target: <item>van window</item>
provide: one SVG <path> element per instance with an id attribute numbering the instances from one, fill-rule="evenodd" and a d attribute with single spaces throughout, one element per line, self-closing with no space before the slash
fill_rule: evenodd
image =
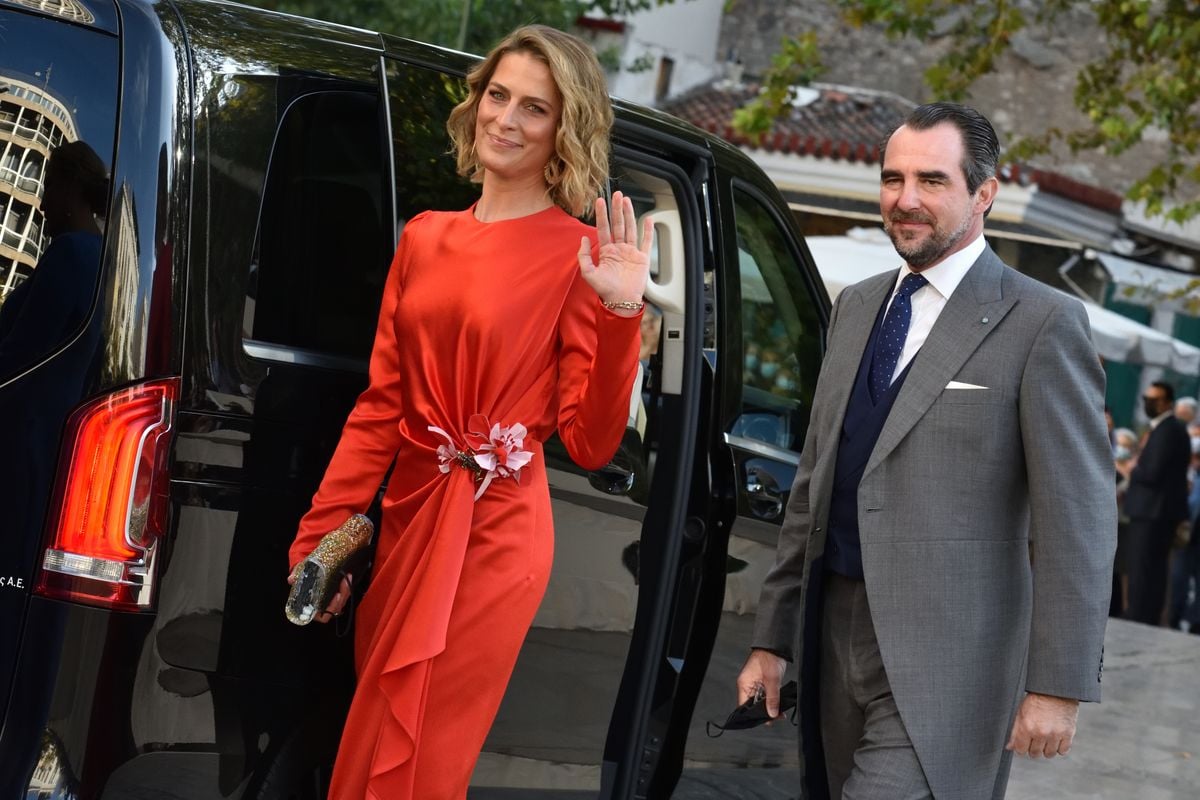
<path id="1" fill-rule="evenodd" d="M 370 355 L 382 289 L 393 246 L 391 225 L 385 223 L 388 206 L 383 154 L 379 139 L 381 116 L 377 94 L 365 91 L 324 91 L 301 96 L 288 107 L 279 126 L 267 177 L 244 320 L 244 333 L 249 339 L 278 347 L 364 362 Z"/>
<path id="2" fill-rule="evenodd" d="M 117 102 L 118 52 L 117 39 L 93 31 L 21 13 L 0 12 L 0 382 L 37 363 L 80 334 L 89 320 L 100 275 L 101 241 L 109 197 L 108 176 L 111 172 Z M 50 173 L 46 170 L 53 158 L 57 167 Z"/>
<path id="3" fill-rule="evenodd" d="M 742 409 L 730 433 L 797 453 L 802 446 L 821 359 L 821 330 L 817 307 L 804 284 L 803 271 L 780 228 L 763 203 L 747 191 L 734 189 L 739 278 L 741 291 L 743 380 Z"/>
<path id="4" fill-rule="evenodd" d="M 722 722 L 733 708 L 734 683 L 752 640 L 754 619 L 763 579 L 774 563 L 779 531 L 802 448 L 822 352 L 821 303 L 779 214 L 787 212 L 771 205 L 754 190 L 735 185 L 733 191 L 741 323 L 742 395 L 737 415 L 725 438 L 734 461 L 738 514 L 729 530 L 722 608 L 711 656 L 688 731 L 684 768 L 674 797 L 722 796 L 787 797 L 794 795 L 798 754 L 790 725 L 756 728 L 716 739 L 709 737 L 706 722 Z"/>
<path id="5" fill-rule="evenodd" d="M 479 187 L 456 175 L 456 166 L 446 128 L 446 122 L 453 107 L 466 96 L 466 83 L 457 77 L 390 60 L 387 64 L 388 95 L 395 173 L 396 216 L 398 225 L 424 210 L 459 210 L 467 208 L 478 197 Z"/>

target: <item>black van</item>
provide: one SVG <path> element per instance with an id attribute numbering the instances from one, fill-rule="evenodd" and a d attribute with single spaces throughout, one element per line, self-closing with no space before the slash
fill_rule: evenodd
<path id="1" fill-rule="evenodd" d="M 295 628 L 283 617 L 287 548 L 361 389 L 386 268 L 404 221 L 425 208 L 465 208 L 476 191 L 455 176 L 443 125 L 471 58 L 407 40 L 223 3 L 179 0 L 0 0 L 0 798 L 322 798 L 353 680 L 348 632 L 335 625 Z M 553 441 L 546 447 L 557 534 L 554 574 L 473 780 L 472 798 L 792 797 L 796 746 L 787 725 L 706 739 L 703 722 L 723 719 L 733 704 L 733 679 L 746 653 L 759 583 L 770 563 L 820 364 L 829 303 L 784 201 L 762 172 L 739 150 L 661 113 L 618 103 L 610 187 L 634 197 L 638 215 L 652 215 L 658 233 L 638 388 L 629 400 L 627 437 L 612 463 L 596 473 L 581 471 Z M 85 141 L 111 175 L 102 238 L 70 254 L 49 246 L 43 200 L 46 161 L 57 146 Z"/>

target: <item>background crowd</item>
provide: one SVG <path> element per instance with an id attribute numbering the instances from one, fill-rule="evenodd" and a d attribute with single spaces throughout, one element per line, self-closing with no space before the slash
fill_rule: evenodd
<path id="1" fill-rule="evenodd" d="M 1121 512 L 1110 615 L 1200 634 L 1200 500 L 1200 423 L 1197 399 L 1190 397 L 1175 399 L 1173 387 L 1162 381 L 1150 384 L 1143 396 L 1143 409 L 1150 423 L 1141 435 L 1127 428 L 1113 428 L 1110 415 L 1109 426 L 1116 474 L 1118 505 Z"/>

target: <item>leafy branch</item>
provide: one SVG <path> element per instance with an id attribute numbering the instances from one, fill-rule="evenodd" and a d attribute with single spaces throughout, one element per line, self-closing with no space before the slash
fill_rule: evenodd
<path id="1" fill-rule="evenodd" d="M 1167 142 L 1166 156 L 1135 181 L 1126 196 L 1145 203 L 1147 213 L 1180 222 L 1200 214 L 1200 18 L 1195 0 L 1048 0 L 1039 5 L 1031 20 L 1015 0 L 981 3 L 970 0 L 837 0 L 845 20 L 856 26 L 877 25 L 891 38 L 925 40 L 939 30 L 946 35 L 950 48 L 925 71 L 924 79 L 935 98 L 962 101 L 976 80 L 996 70 L 997 60 L 1011 45 L 1014 35 L 1032 25 L 1046 25 L 1073 11 L 1089 8 L 1105 37 L 1105 45 L 1078 73 L 1073 101 L 1089 123 L 1075 130 L 1050 129 L 1012 142 L 1008 157 L 1023 160 L 1049 151 L 1058 142 L 1075 152 L 1089 150 L 1117 156 L 1150 137 Z M 755 139 L 770 129 L 772 120 L 785 113 L 794 86 L 809 82 L 821 71 L 814 33 L 787 38 L 763 78 L 764 92 L 734 115 L 734 128 Z"/>

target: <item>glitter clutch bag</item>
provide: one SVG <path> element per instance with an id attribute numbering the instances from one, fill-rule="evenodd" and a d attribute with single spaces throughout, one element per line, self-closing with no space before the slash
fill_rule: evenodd
<path id="1" fill-rule="evenodd" d="M 365 565 L 368 548 L 374 529 L 371 520 L 362 514 L 356 514 L 334 530 L 324 535 L 316 547 L 293 571 L 294 581 L 285 606 L 285 612 L 289 621 L 297 625 L 307 625 L 315 616 L 326 608 L 336 594 L 343 576 Z"/>

